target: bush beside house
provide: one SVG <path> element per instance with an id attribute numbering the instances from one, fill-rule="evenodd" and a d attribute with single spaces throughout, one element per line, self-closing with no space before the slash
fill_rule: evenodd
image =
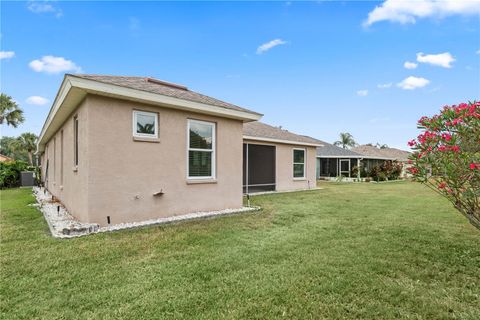
<path id="1" fill-rule="evenodd" d="M 19 160 L 15 161 L 10 161 L 0 162 L 0 189 L 7 188 L 19 187 L 21 182 L 20 177 L 22 171 L 37 171 L 35 167 L 29 166 L 27 162 Z"/>

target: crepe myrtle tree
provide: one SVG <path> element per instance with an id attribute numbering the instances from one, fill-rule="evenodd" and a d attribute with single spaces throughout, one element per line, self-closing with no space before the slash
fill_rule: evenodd
<path id="1" fill-rule="evenodd" d="M 471 102 L 444 107 L 439 114 L 432 117 L 422 117 L 418 122 L 418 128 L 423 131 L 417 138 L 407 143 L 414 151 L 409 161 L 412 166 L 408 169 L 415 179 L 425 184 L 449 200 L 460 213 L 467 217 L 471 224 L 480 229 L 480 102 Z"/>

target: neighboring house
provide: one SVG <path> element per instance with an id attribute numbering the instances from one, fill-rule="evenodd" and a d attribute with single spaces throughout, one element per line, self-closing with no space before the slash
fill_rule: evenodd
<path id="1" fill-rule="evenodd" d="M 361 145 L 351 149 L 351 151 L 361 154 L 365 156 L 369 156 L 381 158 L 382 157 L 396 160 L 400 162 L 407 162 L 411 152 L 406 151 L 394 148 L 387 147 L 385 148 L 379 148 L 374 146 L 368 145 Z"/>
<path id="2" fill-rule="evenodd" d="M 382 160 L 394 160 L 403 163 L 403 169 L 402 176 L 408 175 L 406 170 L 409 166 L 408 159 L 411 154 L 411 152 L 406 151 L 395 148 L 385 147 L 387 148 L 379 148 L 374 146 L 368 145 L 361 145 L 350 149 L 357 153 L 361 154 L 366 158 L 376 158 Z"/>
<path id="3" fill-rule="evenodd" d="M 315 165 L 316 148 L 321 145 L 321 141 L 308 137 L 295 134 L 286 130 L 259 122 L 250 122 L 243 125 L 243 149 L 244 153 L 243 158 L 243 189 L 245 193 L 250 193 L 260 191 L 280 191 L 304 189 L 308 189 L 316 187 Z"/>
<path id="4" fill-rule="evenodd" d="M 0 162 L 12 161 L 15 160 L 7 156 L 0 154 Z"/>
<path id="5" fill-rule="evenodd" d="M 408 165 L 408 158 L 410 152 L 392 148 L 385 148 L 381 149 L 374 146 L 363 145 L 349 149 L 345 149 L 323 142 L 324 146 L 317 148 L 317 179 L 342 176 L 347 177 L 356 177 L 353 169 L 360 164 L 367 172 L 374 166 L 383 164 L 386 161 L 398 161 L 403 163 L 404 167 L 402 176 L 406 175 L 405 169 Z"/>
<path id="6" fill-rule="evenodd" d="M 347 149 L 341 148 L 330 143 L 323 142 L 323 146 L 317 148 L 316 152 L 317 158 L 316 162 L 317 170 L 317 179 L 335 177 L 343 176 L 348 177 L 353 177 L 352 172 L 354 167 L 358 166 L 358 162 L 364 157 L 362 155 Z"/>
<path id="7" fill-rule="evenodd" d="M 202 211 L 210 211 L 243 207 L 242 184 L 247 192 L 265 190 L 286 190 L 303 189 L 315 186 L 314 160 L 317 143 L 280 129 L 257 123 L 248 123 L 261 119 L 261 114 L 194 92 L 185 87 L 151 78 L 86 75 L 66 75 L 40 134 L 38 145 L 44 186 L 79 220 L 102 225 L 145 220 Z M 263 157 L 266 153 L 270 157 L 267 162 Z"/>

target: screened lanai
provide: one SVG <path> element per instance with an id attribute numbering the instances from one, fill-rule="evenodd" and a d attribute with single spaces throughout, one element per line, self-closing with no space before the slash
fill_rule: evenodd
<path id="1" fill-rule="evenodd" d="M 317 179 L 337 177 L 341 176 L 348 177 L 354 177 L 353 169 L 358 166 L 359 161 L 363 156 L 357 153 L 324 142 L 322 147 L 317 147 Z"/>
<path id="2" fill-rule="evenodd" d="M 317 166 L 316 170 L 318 179 L 339 177 L 341 176 L 351 178 L 358 178 L 358 170 L 353 170 L 359 166 L 368 172 L 372 167 L 380 165 L 387 161 L 397 160 L 395 158 L 391 157 L 361 153 L 346 149 L 341 148 L 334 145 L 323 142 L 323 146 L 317 148 Z"/>

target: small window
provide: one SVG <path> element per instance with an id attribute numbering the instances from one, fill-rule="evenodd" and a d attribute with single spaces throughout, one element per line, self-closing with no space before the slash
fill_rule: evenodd
<path id="1" fill-rule="evenodd" d="M 133 134 L 135 137 L 152 138 L 158 138 L 158 113 L 139 111 L 133 111 Z"/>
<path id="2" fill-rule="evenodd" d="M 79 129 L 78 116 L 75 116 L 74 119 L 74 142 L 74 166 L 77 167 L 79 162 L 79 152 L 78 147 L 79 149 L 78 142 L 79 133 L 78 131 Z"/>
<path id="3" fill-rule="evenodd" d="M 188 120 L 188 178 L 193 179 L 211 179 L 215 178 L 215 123 L 193 120 Z"/>
<path id="4" fill-rule="evenodd" d="M 63 185 L 64 169 L 64 132 L 65 131 L 61 130 L 60 137 L 60 150 L 61 148 L 60 155 L 60 184 Z"/>
<path id="5" fill-rule="evenodd" d="M 56 137 L 54 137 L 53 140 L 53 181 L 55 184 L 56 180 L 56 167 L 57 169 L 56 162 L 56 154 L 57 150 L 56 145 Z"/>
<path id="6" fill-rule="evenodd" d="M 297 179 L 300 179 L 305 178 L 305 149 L 294 149 L 293 152 L 293 177 Z"/>

